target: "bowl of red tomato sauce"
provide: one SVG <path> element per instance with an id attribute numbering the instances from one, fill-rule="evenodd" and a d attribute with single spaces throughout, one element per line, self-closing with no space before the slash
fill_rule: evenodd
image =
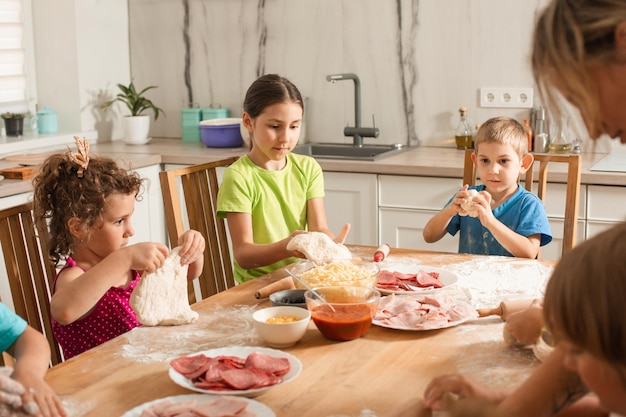
<path id="1" fill-rule="evenodd" d="M 305 298 L 307 307 L 316 326 L 323 336 L 330 340 L 345 341 L 356 339 L 364 335 L 370 328 L 381 296 L 380 292 L 373 288 L 361 286 L 333 286 L 329 287 L 319 287 L 305 292 Z"/>

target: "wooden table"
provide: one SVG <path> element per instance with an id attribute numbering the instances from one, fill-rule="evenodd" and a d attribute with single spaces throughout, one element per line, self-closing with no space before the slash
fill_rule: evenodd
<path id="1" fill-rule="evenodd" d="M 347 342 L 329 341 L 319 334 L 312 320 L 306 335 L 297 345 L 283 350 L 298 357 L 303 365 L 303 372 L 294 380 L 265 392 L 254 399 L 267 405 L 280 417 L 359 416 L 364 409 L 372 410 L 377 417 L 419 415 L 419 405 L 425 386 L 433 377 L 444 373 L 463 372 L 490 386 L 511 387 L 522 381 L 537 363 L 529 349 L 516 350 L 504 345 L 501 335 L 503 325 L 498 316 L 473 320 L 452 328 L 430 331 L 402 331 L 373 326 L 363 338 Z M 199 322 L 179 327 L 139 328 L 56 366 L 49 371 L 46 379 L 59 395 L 71 416 L 120 416 L 137 405 L 162 397 L 193 393 L 173 383 L 168 376 L 168 360 L 176 356 L 228 345 L 264 345 L 251 327 L 251 310 L 269 305 L 267 300 L 256 300 L 253 295 L 256 290 L 285 275 L 283 270 L 238 286 L 192 305 L 201 315 Z M 495 306 L 500 299 L 541 296 L 544 283 L 551 271 L 552 263 L 520 259 L 433 253 L 410 250 L 393 249 L 381 268 L 393 269 L 404 264 L 417 263 L 454 271 L 462 278 L 449 289 L 456 297 L 463 296 L 477 307 Z M 354 254 L 370 260 L 375 248 L 351 245 Z"/>

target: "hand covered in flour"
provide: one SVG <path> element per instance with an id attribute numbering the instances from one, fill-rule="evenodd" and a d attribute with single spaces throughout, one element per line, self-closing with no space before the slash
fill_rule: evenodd
<path id="1" fill-rule="evenodd" d="M 12 369 L 9 367 L 0 367 L 0 404 L 9 406 L 14 409 L 19 409 L 22 405 L 22 400 L 21 396 L 25 393 L 24 387 L 17 381 L 11 378 Z"/>
<path id="2" fill-rule="evenodd" d="M 454 397 L 461 399 L 481 399 L 493 404 L 499 404 L 505 397 L 507 392 L 498 390 L 491 390 L 479 384 L 465 375 L 459 374 L 449 374 L 436 377 L 428 384 L 424 393 L 424 401 L 426 406 L 434 410 L 439 410 L 448 408 L 448 402 Z"/>
<path id="3" fill-rule="evenodd" d="M 206 243 L 204 238 L 200 232 L 191 229 L 184 232 L 178 239 L 178 245 L 180 248 L 178 254 L 181 258 L 181 263 L 184 265 L 190 264 L 203 258 Z"/>
<path id="4" fill-rule="evenodd" d="M 523 346 L 536 344 L 539 340 L 543 326 L 543 314 L 542 301 L 536 298 L 527 309 L 510 314 L 506 321 L 503 332 L 503 336 L 506 342 L 510 345 L 521 345 Z"/>
<path id="5" fill-rule="evenodd" d="M 161 243 L 151 242 L 143 242 L 128 246 L 119 250 L 124 256 L 128 258 L 131 270 L 144 271 L 149 273 L 153 272 L 162 266 L 169 253 L 168 247 Z"/>

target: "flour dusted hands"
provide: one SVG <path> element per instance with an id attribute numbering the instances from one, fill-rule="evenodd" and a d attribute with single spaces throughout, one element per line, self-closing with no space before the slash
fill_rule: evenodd
<path id="1" fill-rule="evenodd" d="M 195 230 L 186 230 L 179 238 L 178 245 L 180 248 L 178 254 L 180 256 L 182 265 L 187 265 L 202 259 L 206 243 L 202 234 Z"/>
<path id="2" fill-rule="evenodd" d="M 19 409 L 22 405 L 22 401 L 21 397 L 25 392 L 24 387 L 17 381 L 11 378 L 12 369 L 8 367 L 0 367 L 0 404 L 4 406 L 9 406 L 15 409 Z"/>
<path id="3" fill-rule="evenodd" d="M 445 398 L 450 394 L 454 394 L 460 399 L 469 398 L 485 400 L 491 403 L 496 404 L 502 401 L 506 394 L 504 391 L 491 390 L 481 385 L 462 374 L 452 374 L 448 375 L 444 375 L 434 378 L 428 385 L 425 391 L 424 396 L 425 405 L 430 408 L 436 410 L 445 408 Z"/>
<path id="4" fill-rule="evenodd" d="M 130 258 L 130 269 L 140 271 L 153 272 L 162 266 L 169 253 L 168 247 L 160 243 L 145 242 L 132 245 L 124 249 L 128 254 Z"/>

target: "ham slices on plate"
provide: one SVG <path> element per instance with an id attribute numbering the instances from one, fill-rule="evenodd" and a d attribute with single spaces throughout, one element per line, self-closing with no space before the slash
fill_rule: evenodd
<path id="1" fill-rule="evenodd" d="M 142 404 L 124 413 L 121 417 L 136 417 L 168 415 L 166 411 L 176 408 L 176 412 L 189 409 L 199 411 L 204 414 L 196 414 L 200 416 L 207 415 L 215 417 L 223 416 L 258 417 L 275 417 L 275 413 L 267 406 L 257 401 L 248 398 L 224 396 L 219 396 L 203 394 L 190 394 L 162 398 Z M 158 411 L 156 413 L 150 414 L 152 410 Z M 190 413 L 185 415 L 195 415 Z"/>
<path id="2" fill-rule="evenodd" d="M 248 346 L 234 346 L 207 350 L 191 355 L 174 359 L 170 363 L 169 376 L 177 384 L 183 387 L 197 392 L 213 394 L 224 394 L 251 397 L 255 396 L 273 387 L 289 381 L 298 376 L 303 368 L 297 357 L 282 351 L 268 348 Z"/>
<path id="3" fill-rule="evenodd" d="M 410 293 L 423 294 L 436 292 L 438 289 L 455 284 L 458 279 L 458 275 L 452 272 L 436 268 L 419 265 L 412 265 L 410 266 L 401 266 L 382 268 L 378 276 L 376 287 L 382 294 L 405 294 Z"/>
<path id="4" fill-rule="evenodd" d="M 378 326 L 401 330 L 421 331 L 448 328 L 455 326 L 478 316 L 476 309 L 466 303 L 455 300 L 448 296 L 422 295 L 401 295 L 392 294 L 382 298 L 379 302 L 377 312 L 372 323 Z"/>

